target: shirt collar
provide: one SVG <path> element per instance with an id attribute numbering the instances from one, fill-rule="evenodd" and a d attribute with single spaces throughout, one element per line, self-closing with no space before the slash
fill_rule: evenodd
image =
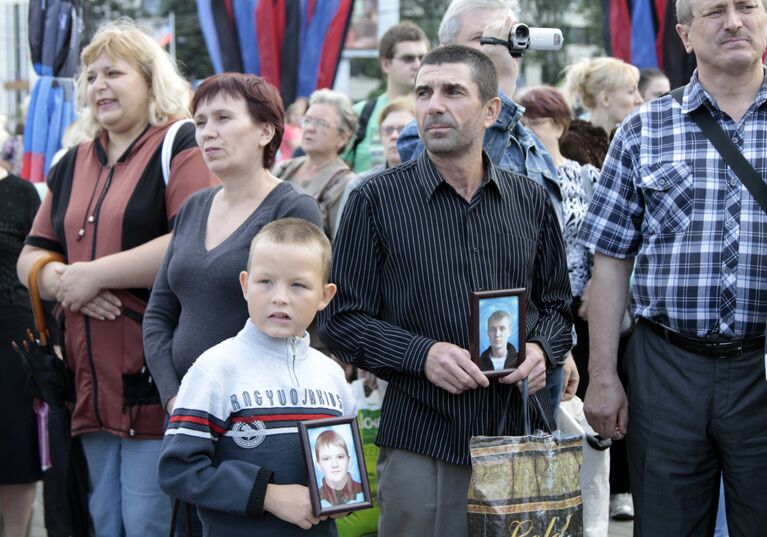
<path id="1" fill-rule="evenodd" d="M 284 353 L 286 348 L 291 348 L 295 349 L 296 357 L 300 359 L 304 356 L 310 345 L 310 338 L 308 332 L 305 331 L 303 337 L 278 338 L 269 336 L 263 332 L 249 319 L 248 319 L 239 334 L 248 344 L 257 348 L 267 356 L 273 353 Z"/>
<path id="2" fill-rule="evenodd" d="M 415 166 L 415 171 L 417 179 L 421 184 L 424 195 L 424 201 L 427 203 L 431 200 L 436 192 L 442 185 L 446 183 L 428 156 L 427 150 L 425 148 L 418 157 Z M 483 149 L 482 155 L 484 175 L 481 188 L 487 185 L 492 185 L 502 197 L 506 196 L 499 182 L 497 169 L 490 158 Z"/>
<path id="3" fill-rule="evenodd" d="M 693 74 L 690 81 L 685 90 L 682 105 L 682 112 L 688 114 L 698 108 L 706 102 L 708 102 L 711 108 L 715 110 L 720 110 L 718 103 L 715 100 L 705 89 L 699 81 L 697 68 Z M 756 106 L 760 106 L 767 102 L 767 68 L 763 67 L 763 80 L 755 100 Z"/>

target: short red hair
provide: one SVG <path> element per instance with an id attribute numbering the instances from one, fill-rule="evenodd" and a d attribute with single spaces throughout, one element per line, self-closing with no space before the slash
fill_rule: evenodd
<path id="1" fill-rule="evenodd" d="M 546 86 L 542 85 L 531 87 L 524 91 L 520 96 L 515 99 L 517 103 L 525 108 L 524 116 L 531 119 L 548 118 L 552 119 L 554 123 L 562 127 L 563 132 L 567 132 L 572 120 L 572 111 L 563 94 L 553 86 Z"/>
<path id="2" fill-rule="evenodd" d="M 253 123 L 269 124 L 274 127 L 274 135 L 271 141 L 264 147 L 263 160 L 264 168 L 269 169 L 274 163 L 277 151 L 280 146 L 284 131 L 284 116 L 283 103 L 279 91 L 270 83 L 260 76 L 240 73 L 229 72 L 211 76 L 205 79 L 195 92 L 191 106 L 193 116 L 200 104 L 222 94 L 234 99 L 244 99 Z"/>

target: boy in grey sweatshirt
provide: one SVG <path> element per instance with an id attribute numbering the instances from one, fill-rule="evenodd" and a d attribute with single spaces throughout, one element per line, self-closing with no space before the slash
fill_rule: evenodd
<path id="1" fill-rule="evenodd" d="M 328 280 L 331 260 L 330 244 L 321 229 L 304 220 L 289 218 L 267 224 L 252 241 L 247 270 L 239 275 L 250 318 L 238 334 L 203 353 L 184 376 L 164 440 L 159 466 L 160 484 L 166 493 L 198 506 L 205 537 L 336 535 L 334 520 L 319 520 L 312 514 L 305 463 L 297 428 L 298 421 L 356 414 L 355 404 L 341 367 L 311 347 L 306 329 L 317 312 L 327 306 L 337 290 Z"/>

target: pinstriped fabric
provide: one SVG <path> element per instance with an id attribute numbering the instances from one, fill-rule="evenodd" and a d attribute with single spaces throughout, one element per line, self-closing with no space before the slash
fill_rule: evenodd
<path id="1" fill-rule="evenodd" d="M 344 361 L 372 371 L 390 381 L 383 409 L 377 444 L 419 453 L 452 463 L 469 464 L 469 438 L 473 435 L 521 434 L 518 390 L 493 382 L 490 387 L 454 396 L 428 382 L 422 372 L 429 347 L 440 340 L 469 348 L 469 292 L 474 291 L 524 287 L 528 290 L 527 339 L 541 344 L 552 362 L 560 362 L 571 345 L 570 288 L 561 232 L 546 192 L 531 180 L 495 167 L 485 155 L 486 180 L 469 203 L 444 182 L 424 153 L 417 159 L 371 177 L 351 193 L 336 238 L 332 279 L 338 286 L 338 295 L 319 317 L 320 334 L 331 351 Z M 553 412 L 545 389 L 534 395 L 549 418 Z M 541 416 L 534 412 L 534 427 L 546 428 Z M 500 424 L 505 408 L 509 419 Z"/>
<path id="2" fill-rule="evenodd" d="M 767 77 L 763 83 L 752 106 L 737 124 L 719 108 L 694 75 L 686 89 L 682 107 L 670 95 L 647 103 L 625 121 L 613 141 L 580 236 L 582 244 L 608 256 L 636 259 L 632 300 L 634 314 L 691 336 L 704 337 L 739 338 L 763 334 L 767 299 L 767 216 L 687 113 L 705 105 L 762 178 L 767 177 Z"/>

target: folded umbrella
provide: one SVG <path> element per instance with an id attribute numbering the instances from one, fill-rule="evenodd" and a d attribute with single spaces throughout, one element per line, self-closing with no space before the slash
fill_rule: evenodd
<path id="1" fill-rule="evenodd" d="M 87 504 L 88 483 L 87 466 L 80 441 L 71 437 L 71 412 L 69 404 L 75 400 L 73 377 L 64 360 L 55 353 L 45 323 L 44 312 L 38 285 L 38 275 L 44 265 L 53 261 L 64 261 L 58 254 L 50 254 L 37 260 L 30 271 L 29 288 L 35 322 L 35 333 L 28 329 L 26 341 L 12 343 L 29 371 L 29 390 L 38 401 L 36 407 L 43 474 L 43 498 L 47 533 L 49 537 L 89 537 L 91 524 Z"/>

